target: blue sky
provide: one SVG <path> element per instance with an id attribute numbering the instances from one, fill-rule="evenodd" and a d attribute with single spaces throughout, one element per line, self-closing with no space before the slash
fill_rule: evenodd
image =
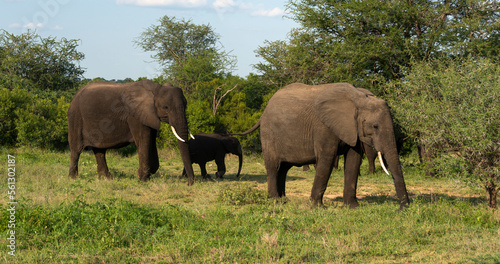
<path id="1" fill-rule="evenodd" d="M 245 78 L 250 72 L 255 72 L 252 66 L 260 61 L 254 51 L 260 46 L 265 45 L 264 41 L 285 40 L 291 29 L 298 26 L 294 21 L 284 17 L 286 1 L 269 0 L 245 1 L 232 0 L 84 0 L 0 0 L 0 28 L 14 34 L 21 34 L 29 29 L 34 30 L 43 37 L 54 37 L 80 40 L 78 50 L 85 54 L 85 58 L 80 65 L 86 69 L 84 76 L 88 78 L 102 77 L 106 79 L 117 79 L 145 77 L 151 78 L 158 75 L 158 64 L 151 59 L 150 55 L 134 45 L 133 41 L 149 26 L 159 24 L 158 20 L 165 15 L 191 20 L 196 24 L 210 24 L 221 37 L 220 41 L 224 48 L 238 59 L 237 70 L 233 73 Z"/>

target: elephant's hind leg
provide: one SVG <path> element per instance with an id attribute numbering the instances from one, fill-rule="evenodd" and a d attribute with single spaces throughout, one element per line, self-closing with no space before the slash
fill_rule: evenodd
<path id="1" fill-rule="evenodd" d="M 70 160 L 69 177 L 73 178 L 77 178 L 78 176 L 78 163 L 80 155 L 82 151 L 83 150 L 77 149 L 79 150 L 73 150 L 72 148 L 71 153 Z"/>
<path id="2" fill-rule="evenodd" d="M 292 166 L 293 165 L 291 165 L 287 163 L 281 163 L 280 167 L 278 171 L 277 184 L 277 189 L 279 197 L 283 197 L 287 195 L 285 193 L 286 177 L 287 173 Z"/>
<path id="3" fill-rule="evenodd" d="M 94 148 L 93 147 L 93 151 L 96 158 L 97 164 L 97 168 L 98 174 L 100 178 L 104 177 L 108 179 L 112 179 L 113 178 L 109 171 L 107 164 L 105 155 L 106 153 L 106 149 Z"/>
<path id="4" fill-rule="evenodd" d="M 279 162 L 277 161 L 267 159 L 264 155 L 265 164 L 267 175 L 268 194 L 268 198 L 279 198 L 280 196 L 278 190 L 278 183 L 277 179 L 278 179 Z"/>
<path id="5" fill-rule="evenodd" d="M 285 191 L 286 175 L 288 171 L 292 166 L 287 163 L 276 161 L 270 161 L 265 159 L 266 161 L 267 180 L 268 188 L 268 198 L 279 198 L 285 196 Z"/>

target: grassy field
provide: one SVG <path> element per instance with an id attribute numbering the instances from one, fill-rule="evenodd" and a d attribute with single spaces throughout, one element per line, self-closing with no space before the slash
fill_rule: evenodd
<path id="1" fill-rule="evenodd" d="M 308 199 L 315 169 L 305 172 L 300 168 L 292 168 L 287 179 L 287 203 L 266 200 L 266 178 L 263 160 L 259 157 L 245 156 L 241 179 L 234 179 L 237 168 L 237 156 L 228 156 L 228 171 L 223 181 L 200 181 L 199 168 L 195 166 L 196 184 L 188 188 L 186 179 L 179 177 L 183 165 L 175 151 L 160 150 L 160 171 L 147 183 L 138 182 L 136 174 L 138 163 L 137 154 L 112 152 L 108 154 L 108 164 L 115 180 L 97 179 L 95 158 L 87 151 L 80 159 L 80 177 L 75 180 L 68 178 L 69 153 L 26 148 L 1 150 L 3 164 L 0 165 L 0 225 L 1 263 L 500 263 L 500 213 L 487 209 L 484 191 L 480 187 L 467 185 L 459 180 L 426 178 L 413 155 L 403 160 L 406 183 L 412 199 L 411 208 L 398 213 L 392 179 L 384 174 L 367 175 L 367 163 L 363 164 L 358 186 L 358 196 L 361 206 L 354 210 L 342 207 L 343 172 L 333 172 L 324 200 L 326 208 L 311 208 Z M 12 220 L 8 178 L 8 154 L 15 156 L 15 227 L 8 227 Z M 15 256 L 9 255 L 10 233 L 15 231 Z M 214 164 L 208 169 L 212 176 L 216 168 Z"/>

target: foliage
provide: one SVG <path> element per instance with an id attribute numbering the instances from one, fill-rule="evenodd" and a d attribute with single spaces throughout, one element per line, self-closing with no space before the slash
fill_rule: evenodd
<path id="1" fill-rule="evenodd" d="M 312 84 L 346 81 L 361 87 L 374 88 L 379 83 L 403 78 L 405 74 L 403 69 L 411 66 L 412 59 L 421 60 L 445 56 L 456 58 L 471 56 L 478 57 L 488 57 L 497 60 L 500 40 L 499 29 L 499 6 L 496 1 L 482 0 L 454 1 L 456 2 L 423 0 L 409 1 L 404 0 L 388 1 L 373 0 L 363 1 L 331 0 L 314 1 L 310 0 L 291 0 L 288 6 L 292 19 L 301 24 L 300 28 L 291 31 L 288 42 L 280 40 L 267 43 L 255 52 L 265 60 L 256 66 L 266 81 L 279 87 L 294 82 L 302 82 Z"/>
<path id="2" fill-rule="evenodd" d="M 11 90 L 4 88 L 0 88 L 0 119 L 2 122 L 0 126 L 0 131 L 2 135 L 0 142 L 3 145 L 26 145 L 37 146 L 45 148 L 51 148 L 64 149 L 67 145 L 67 123 L 66 114 L 69 107 L 69 103 L 65 101 L 64 97 L 59 98 L 55 103 L 49 99 L 41 98 L 39 96 L 30 94 L 28 91 L 18 88 Z"/>
<path id="3" fill-rule="evenodd" d="M 32 103 L 33 99 L 29 92 L 25 90 L 18 88 L 11 90 L 6 88 L 0 87 L 0 131 L 1 135 L 0 140 L 0 145 L 14 145 L 17 141 L 17 132 L 16 127 L 18 118 L 16 113 L 16 109 L 25 109 Z"/>
<path id="4" fill-rule="evenodd" d="M 479 180 L 483 182 L 490 195 L 496 194 L 500 188 L 498 180 L 500 179 L 500 134 L 498 129 L 500 125 L 500 67 L 495 63 L 485 60 L 468 59 L 463 61 L 442 59 L 425 63 L 417 63 L 408 73 L 404 82 L 395 82 L 387 88 L 395 92 L 391 96 L 391 105 L 401 123 L 411 135 L 418 139 L 419 143 L 436 151 L 436 159 L 431 162 L 442 175 L 460 175 L 461 178 L 473 181 Z M 496 197 L 491 196 L 490 206 L 496 205 Z"/>
<path id="5" fill-rule="evenodd" d="M 18 133 L 17 138 L 17 144 L 21 145 L 38 146 L 36 147 L 48 148 L 65 149 L 68 145 L 68 136 L 67 113 L 70 104 L 66 102 L 64 97 L 59 98 L 55 104 L 51 100 L 40 98 L 34 95 L 33 99 L 34 103 L 27 106 L 27 108 L 15 110 L 18 120 L 16 121 L 17 125 L 16 129 Z"/>
<path id="6" fill-rule="evenodd" d="M 215 33 L 210 25 L 197 25 L 188 20 L 178 20 L 174 17 L 163 16 L 159 21 L 160 25 L 153 25 L 146 29 L 135 42 L 135 43 L 145 51 L 154 52 L 152 58 L 161 64 L 164 68 L 164 72 L 170 82 L 183 88 L 188 92 L 197 87 L 199 84 L 210 81 L 215 78 L 224 76 L 234 68 L 234 58 L 217 46 L 220 36 Z"/>
<path id="7" fill-rule="evenodd" d="M 36 33 L 28 32 L 17 36 L 2 29 L 0 36 L 0 85 L 10 89 L 17 88 L 32 88 L 36 91 L 61 91 L 70 90 L 74 88 L 78 85 L 84 71 L 78 64 L 84 58 L 84 54 L 77 51 L 78 44 L 77 40 L 70 40 L 63 38 L 59 40 L 51 37 L 43 38 Z"/>

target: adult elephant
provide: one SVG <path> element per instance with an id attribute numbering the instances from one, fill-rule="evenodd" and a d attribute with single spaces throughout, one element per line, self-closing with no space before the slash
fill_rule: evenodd
<path id="1" fill-rule="evenodd" d="M 80 89 L 72 100 L 68 112 L 68 137 L 71 155 L 71 160 L 69 172 L 69 176 L 74 178 L 78 176 L 78 162 L 81 152 L 88 147 L 92 148 L 97 161 L 97 169 L 100 177 L 113 178 L 109 172 L 105 157 L 106 150 L 112 148 L 120 148 L 134 142 L 138 148 L 139 163 L 138 176 L 140 180 L 145 181 L 149 180 L 151 174 L 155 173 L 159 167 L 159 163 L 156 142 L 157 131 L 160 127 L 160 122 L 169 123 L 173 132 L 177 138 L 182 160 L 188 176 L 188 184 L 192 185 L 194 181 L 193 171 L 187 143 L 189 134 L 185 110 L 187 102 L 181 89 L 168 84 L 161 85 L 149 80 L 143 80 L 138 82 L 123 84 L 101 82 L 90 84 Z"/>
<path id="2" fill-rule="evenodd" d="M 210 161 L 215 160 L 217 167 L 216 178 L 222 178 L 226 171 L 225 160 L 226 153 L 229 153 L 239 156 L 239 165 L 236 177 L 239 177 L 242 168 L 243 156 L 241 145 L 237 138 L 234 137 L 216 134 L 196 133 L 195 139 L 188 141 L 191 162 L 198 164 L 200 168 L 203 179 L 209 177 L 206 170 L 206 163 Z"/>
<path id="3" fill-rule="evenodd" d="M 322 205 L 323 196 L 332 170 L 335 157 L 341 153 L 345 153 L 344 179 L 344 188 L 343 197 L 344 203 L 353 208 L 359 206 L 356 196 L 357 181 L 363 153 L 361 143 L 365 143 L 373 147 L 384 156 L 392 173 L 397 195 L 399 199 L 400 209 L 409 206 L 409 200 L 398 155 L 391 117 L 388 106 L 385 101 L 365 93 L 347 83 L 338 83 L 313 86 L 295 83 L 287 86 L 275 93 L 269 101 L 259 121 L 249 130 L 241 134 L 247 134 L 255 130 L 260 126 L 261 139 L 263 156 L 267 173 L 268 196 L 272 198 L 285 196 L 285 181 L 288 170 L 293 166 L 299 166 L 316 163 L 316 173 L 311 193 L 311 200 L 316 205 Z"/>

